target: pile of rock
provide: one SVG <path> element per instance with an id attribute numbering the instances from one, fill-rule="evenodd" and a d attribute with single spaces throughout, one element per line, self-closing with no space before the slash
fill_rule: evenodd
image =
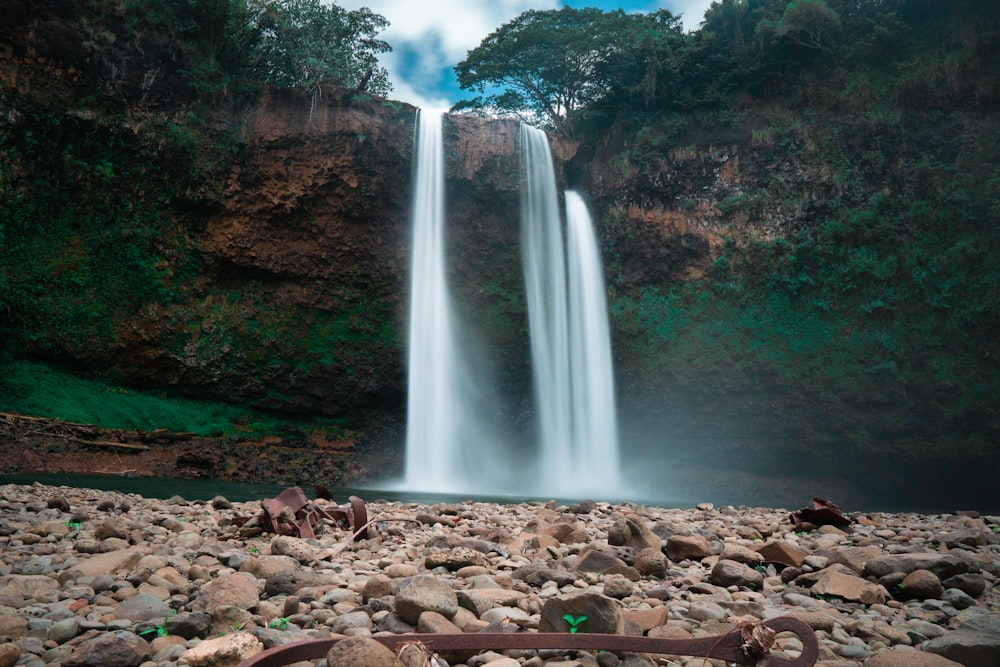
<path id="1" fill-rule="evenodd" d="M 338 644 L 328 659 L 330 666 L 376 664 L 365 660 L 387 659 L 379 644 L 363 640 L 374 633 L 595 632 L 681 638 L 723 634 L 742 623 L 793 614 L 813 627 L 820 642 L 820 664 L 829 667 L 915 665 L 1000 666 L 1000 594 L 995 584 L 1000 572 L 1000 518 L 967 513 L 932 515 L 874 513 L 858 517 L 850 527 L 793 533 L 786 510 L 740 507 L 669 509 L 587 501 L 571 506 L 542 503 L 507 505 L 471 502 L 435 506 L 369 501 L 369 516 L 382 518 L 365 541 L 354 543 L 332 524 L 311 540 L 264 534 L 235 520 L 259 511 L 259 503 L 146 499 L 138 496 L 82 489 L 8 485 L 0 489 L 0 666 L 131 667 L 233 665 L 264 649 L 306 639 L 343 635 L 357 639 Z M 403 664 L 432 664 L 437 659 L 473 667 L 654 665 L 648 656 L 547 650 L 429 656 L 415 649 Z M 793 654 L 802 647 L 797 638 L 779 636 L 776 648 Z M 673 665 L 724 664 L 686 656 L 667 656 Z"/>

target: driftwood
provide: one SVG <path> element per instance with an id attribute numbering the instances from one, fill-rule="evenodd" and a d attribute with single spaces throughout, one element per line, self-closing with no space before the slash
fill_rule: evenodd
<path id="1" fill-rule="evenodd" d="M 149 431 L 102 428 L 94 425 L 76 423 L 45 417 L 24 415 L 7 412 L 0 412 L 0 435 L 23 435 L 60 438 L 69 442 L 89 446 L 125 449 L 141 451 L 151 449 L 148 445 L 139 443 L 156 443 L 191 440 L 197 437 L 195 433 L 173 432 L 163 429 Z"/>
<path id="2" fill-rule="evenodd" d="M 133 450 L 148 450 L 151 448 L 147 445 L 124 442 L 101 440 L 86 440 L 74 437 L 67 437 L 66 440 L 79 444 L 87 446 L 128 449 Z"/>

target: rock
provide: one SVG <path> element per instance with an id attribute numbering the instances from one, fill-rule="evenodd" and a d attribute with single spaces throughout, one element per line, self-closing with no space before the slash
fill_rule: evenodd
<path id="1" fill-rule="evenodd" d="M 719 560 L 712 569 L 709 580 L 714 585 L 723 587 L 736 586 L 745 587 L 757 591 L 762 590 L 764 579 L 762 573 L 743 563 L 730 560 Z"/>
<path id="2" fill-rule="evenodd" d="M 240 565 L 239 571 L 248 573 L 259 579 L 267 579 L 271 576 L 279 572 L 294 571 L 299 568 L 299 562 L 289 556 L 279 555 L 254 557 Z"/>
<path id="3" fill-rule="evenodd" d="M 665 578 L 668 564 L 668 560 L 665 554 L 659 549 L 646 548 L 638 552 L 635 559 L 634 566 L 641 576 L 661 579 Z"/>
<path id="4" fill-rule="evenodd" d="M 62 495 L 58 495 L 49 499 L 46 506 L 51 509 L 56 509 L 62 512 L 70 512 L 71 508 L 67 499 Z"/>
<path id="5" fill-rule="evenodd" d="M 174 635 L 188 639 L 207 637 L 211 631 L 213 623 L 213 618 L 210 614 L 201 612 L 181 612 L 167 617 L 163 627 L 170 635 Z"/>
<path id="6" fill-rule="evenodd" d="M 798 568 L 802 566 L 808 554 L 800 549 L 784 541 L 771 541 L 761 545 L 755 549 L 765 562 L 777 563 L 789 567 L 794 567 Z"/>
<path id="7" fill-rule="evenodd" d="M 146 594 L 137 594 L 121 602 L 114 611 L 115 618 L 126 619 L 134 623 L 139 623 L 145 621 L 162 621 L 172 610 L 157 596 Z"/>
<path id="8" fill-rule="evenodd" d="M 671 561 L 678 562 L 685 560 L 692 560 L 699 561 L 711 555 L 711 549 L 707 539 L 700 535 L 671 535 L 666 541 L 664 548 L 665 553 Z"/>
<path id="9" fill-rule="evenodd" d="M 104 540 L 110 538 L 116 538 L 124 540 L 128 539 L 129 535 L 129 531 L 128 527 L 118 520 L 109 518 L 102 522 L 94 528 L 94 537 L 99 540 Z"/>
<path id="10" fill-rule="evenodd" d="M 144 555 L 144 551 L 137 548 L 130 548 L 117 551 L 111 551 L 95 555 L 79 562 L 73 566 L 73 570 L 78 571 L 81 575 L 95 577 L 104 574 L 113 575 L 121 570 L 130 569 L 135 566 Z"/>
<path id="11" fill-rule="evenodd" d="M 349 612 L 333 619 L 332 623 L 329 623 L 330 631 L 336 634 L 345 634 L 346 630 L 359 628 L 370 631 L 374 628 L 374 624 L 366 612 L 362 611 Z"/>
<path id="12" fill-rule="evenodd" d="M 0 645 L 0 667 L 13 667 L 17 662 L 21 655 L 21 648 L 15 643 L 4 643 Z"/>
<path id="13" fill-rule="evenodd" d="M 193 667 L 236 667 L 242 662 L 264 651 L 264 647 L 258 638 L 247 632 L 239 632 L 221 637 L 205 640 L 193 647 L 183 652 L 178 659 L 178 664 Z"/>
<path id="14" fill-rule="evenodd" d="M 392 650 L 384 646 L 376 640 L 364 637 L 353 637 L 335 643 L 328 652 L 326 657 L 327 667 L 405 667 Z"/>
<path id="15" fill-rule="evenodd" d="M 79 620 L 75 617 L 70 617 L 56 622 L 48 629 L 47 636 L 48 640 L 61 644 L 66 642 L 76 637 L 80 629 Z"/>
<path id="16" fill-rule="evenodd" d="M 230 509 L 232 506 L 231 502 L 223 496 L 217 494 L 211 501 L 211 506 L 215 509 Z"/>
<path id="17" fill-rule="evenodd" d="M 542 529 L 540 534 L 553 538 L 560 544 L 573 544 L 584 543 L 588 541 L 588 536 L 584 527 L 579 522 L 573 523 L 558 522 Z"/>
<path id="18" fill-rule="evenodd" d="M 609 530 L 608 538 L 609 544 L 617 546 L 627 546 L 637 551 L 648 548 L 661 550 L 663 546 L 662 539 L 649 528 L 642 517 L 633 513 L 626 515 L 614 525 L 612 530 Z"/>
<path id="19" fill-rule="evenodd" d="M 424 561 L 425 567 L 429 570 L 438 567 L 443 567 L 450 571 L 456 571 L 464 567 L 471 566 L 482 566 L 486 564 L 486 560 L 483 554 L 476 550 L 464 547 L 459 547 L 443 551 L 431 552 L 426 555 Z"/>
<path id="20" fill-rule="evenodd" d="M 828 595 L 863 604 L 883 604 L 886 600 L 886 596 L 883 590 L 877 585 L 864 579 L 831 567 L 819 573 L 811 588 L 813 595 Z"/>
<path id="21" fill-rule="evenodd" d="M 375 574 L 367 579 L 362 590 L 362 600 L 366 602 L 370 599 L 384 597 L 396 594 L 397 585 L 395 580 L 384 574 Z"/>
<path id="22" fill-rule="evenodd" d="M 221 606 L 232 606 L 242 609 L 253 609 L 260 601 L 255 578 L 245 573 L 237 572 L 223 575 L 203 585 L 200 590 L 197 597 L 191 605 L 191 610 L 197 612 L 209 612 Z"/>
<path id="23" fill-rule="evenodd" d="M 950 632 L 930 641 L 926 646 L 926 650 L 960 663 L 966 667 L 994 667 L 1000 664 L 1000 614 L 990 614 L 980 613 L 968 617 L 954 632 Z"/>
<path id="24" fill-rule="evenodd" d="M 621 599 L 633 595 L 636 590 L 635 584 L 624 576 L 619 574 L 611 574 L 604 577 L 604 595 L 616 599 Z"/>
<path id="25" fill-rule="evenodd" d="M 293 595 L 302 588 L 315 587 L 331 584 L 337 582 L 331 580 L 332 576 L 323 572 L 316 572 L 309 570 L 294 569 L 296 570 L 282 570 L 267 576 L 265 583 L 265 593 L 270 596 L 283 594 L 288 595 Z"/>
<path id="26" fill-rule="evenodd" d="M 913 599 L 918 600 L 937 599 L 941 597 L 944 591 L 941 581 L 934 573 L 928 570 L 919 569 L 911 572 L 905 576 L 900 585 L 897 598 L 905 600 Z"/>
<path id="27" fill-rule="evenodd" d="M 0 614 L 0 637 L 6 637 L 12 639 L 18 639 L 28 634 L 28 620 L 18 615 L 8 614 Z"/>
<path id="28" fill-rule="evenodd" d="M 395 596 L 396 613 L 408 623 L 416 625 L 421 613 L 425 611 L 433 611 L 439 613 L 447 618 L 453 617 L 457 611 L 458 603 L 455 591 L 442 581 L 431 575 L 421 575 L 414 578 L 406 585 L 399 590 Z"/>
<path id="29" fill-rule="evenodd" d="M 129 631 L 121 630 L 105 633 L 84 641 L 74 648 L 73 652 L 63 664 L 67 667 L 136 667 L 151 657 L 151 648 L 148 642 Z"/>
<path id="30" fill-rule="evenodd" d="M 287 556 L 302 564 L 308 564 L 315 560 L 316 550 L 304 540 L 296 537 L 280 535 L 273 538 L 271 545 L 271 554 L 281 556 Z"/>
<path id="31" fill-rule="evenodd" d="M 448 618 L 441 614 L 433 611 L 424 611 L 419 616 L 416 626 L 416 632 L 425 634 L 462 633 L 461 629 L 451 622 Z"/>
<path id="32" fill-rule="evenodd" d="M 897 646 L 891 650 L 871 656 L 865 663 L 865 667 L 961 667 L 961 664 L 935 654 L 921 651 L 908 647 Z"/>
<path id="33" fill-rule="evenodd" d="M 39 599 L 58 591 L 60 586 L 58 581 L 45 575 L 7 575 L 0 577 L 0 597 L 9 597 L 15 599 L 28 599 L 32 598 Z"/>
<path id="34" fill-rule="evenodd" d="M 976 573 L 967 573 L 953 576 L 945 579 L 942 583 L 945 588 L 959 589 L 973 598 L 978 598 L 982 596 L 985 591 L 986 585 L 985 579 L 982 574 Z"/>
<path id="35" fill-rule="evenodd" d="M 539 587 L 548 581 L 555 581 L 559 586 L 570 585 L 576 579 L 575 575 L 566 570 L 553 568 L 542 562 L 535 562 L 518 568 L 511 575 L 512 578 L 522 581 L 531 586 Z"/>
<path id="36" fill-rule="evenodd" d="M 624 634 L 625 618 L 620 603 L 608 597 L 588 591 L 578 594 L 551 598 L 546 601 L 541 610 L 538 632 L 569 632 L 575 626 L 580 632 L 610 634 Z M 567 620 L 566 615 L 573 619 L 583 619 L 574 624 Z"/>
<path id="37" fill-rule="evenodd" d="M 962 590 L 954 588 L 944 589 L 940 599 L 949 604 L 958 610 L 963 610 L 975 605 L 975 600 Z"/>
<path id="38" fill-rule="evenodd" d="M 918 569 L 930 570 L 941 579 L 946 579 L 953 576 L 968 573 L 970 569 L 968 562 L 954 555 L 934 553 L 907 553 L 889 555 L 872 559 L 866 562 L 864 570 L 865 576 L 881 577 L 893 572 L 900 572 L 907 574 Z"/>
<path id="39" fill-rule="evenodd" d="M 580 558 L 572 569 L 582 572 L 591 572 L 605 574 L 621 574 L 635 582 L 641 578 L 637 570 L 627 564 L 608 549 L 595 546 L 590 546 L 582 552 Z"/>
<path id="40" fill-rule="evenodd" d="M 724 544 L 722 552 L 718 558 L 733 561 L 753 567 L 764 563 L 764 557 L 758 552 L 738 544 L 728 542 Z"/>

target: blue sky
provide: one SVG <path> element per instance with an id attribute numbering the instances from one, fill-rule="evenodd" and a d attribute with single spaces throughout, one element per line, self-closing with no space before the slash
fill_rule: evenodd
<path id="1" fill-rule="evenodd" d="M 348 9 L 367 7 L 389 19 L 391 26 L 380 36 L 393 46 L 394 51 L 381 57 L 382 64 L 388 69 L 393 87 L 390 97 L 428 109 L 443 109 L 470 95 L 457 87 L 452 69 L 457 64 L 491 32 L 528 9 L 556 9 L 563 6 L 600 8 L 604 10 L 649 11 L 665 7 L 680 16 L 686 30 L 693 31 L 697 28 L 712 0 L 341 0 L 337 0 L 337 4 Z"/>

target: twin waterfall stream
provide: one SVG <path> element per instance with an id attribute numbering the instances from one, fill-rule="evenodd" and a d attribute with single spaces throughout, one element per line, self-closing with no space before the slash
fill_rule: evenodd
<path id="1" fill-rule="evenodd" d="M 604 280 L 590 215 L 582 198 L 574 191 L 565 192 L 565 237 L 548 137 L 541 130 L 522 124 L 518 139 L 521 158 L 521 252 L 526 290 L 537 431 L 537 457 L 528 465 L 507 454 L 506 447 L 487 436 L 474 399 L 479 389 L 457 334 L 461 330 L 450 303 L 446 266 L 444 162 L 441 113 L 420 112 L 417 130 L 410 307 L 405 488 L 413 491 L 564 497 L 596 497 L 619 494 L 620 474 L 617 421 Z"/>

